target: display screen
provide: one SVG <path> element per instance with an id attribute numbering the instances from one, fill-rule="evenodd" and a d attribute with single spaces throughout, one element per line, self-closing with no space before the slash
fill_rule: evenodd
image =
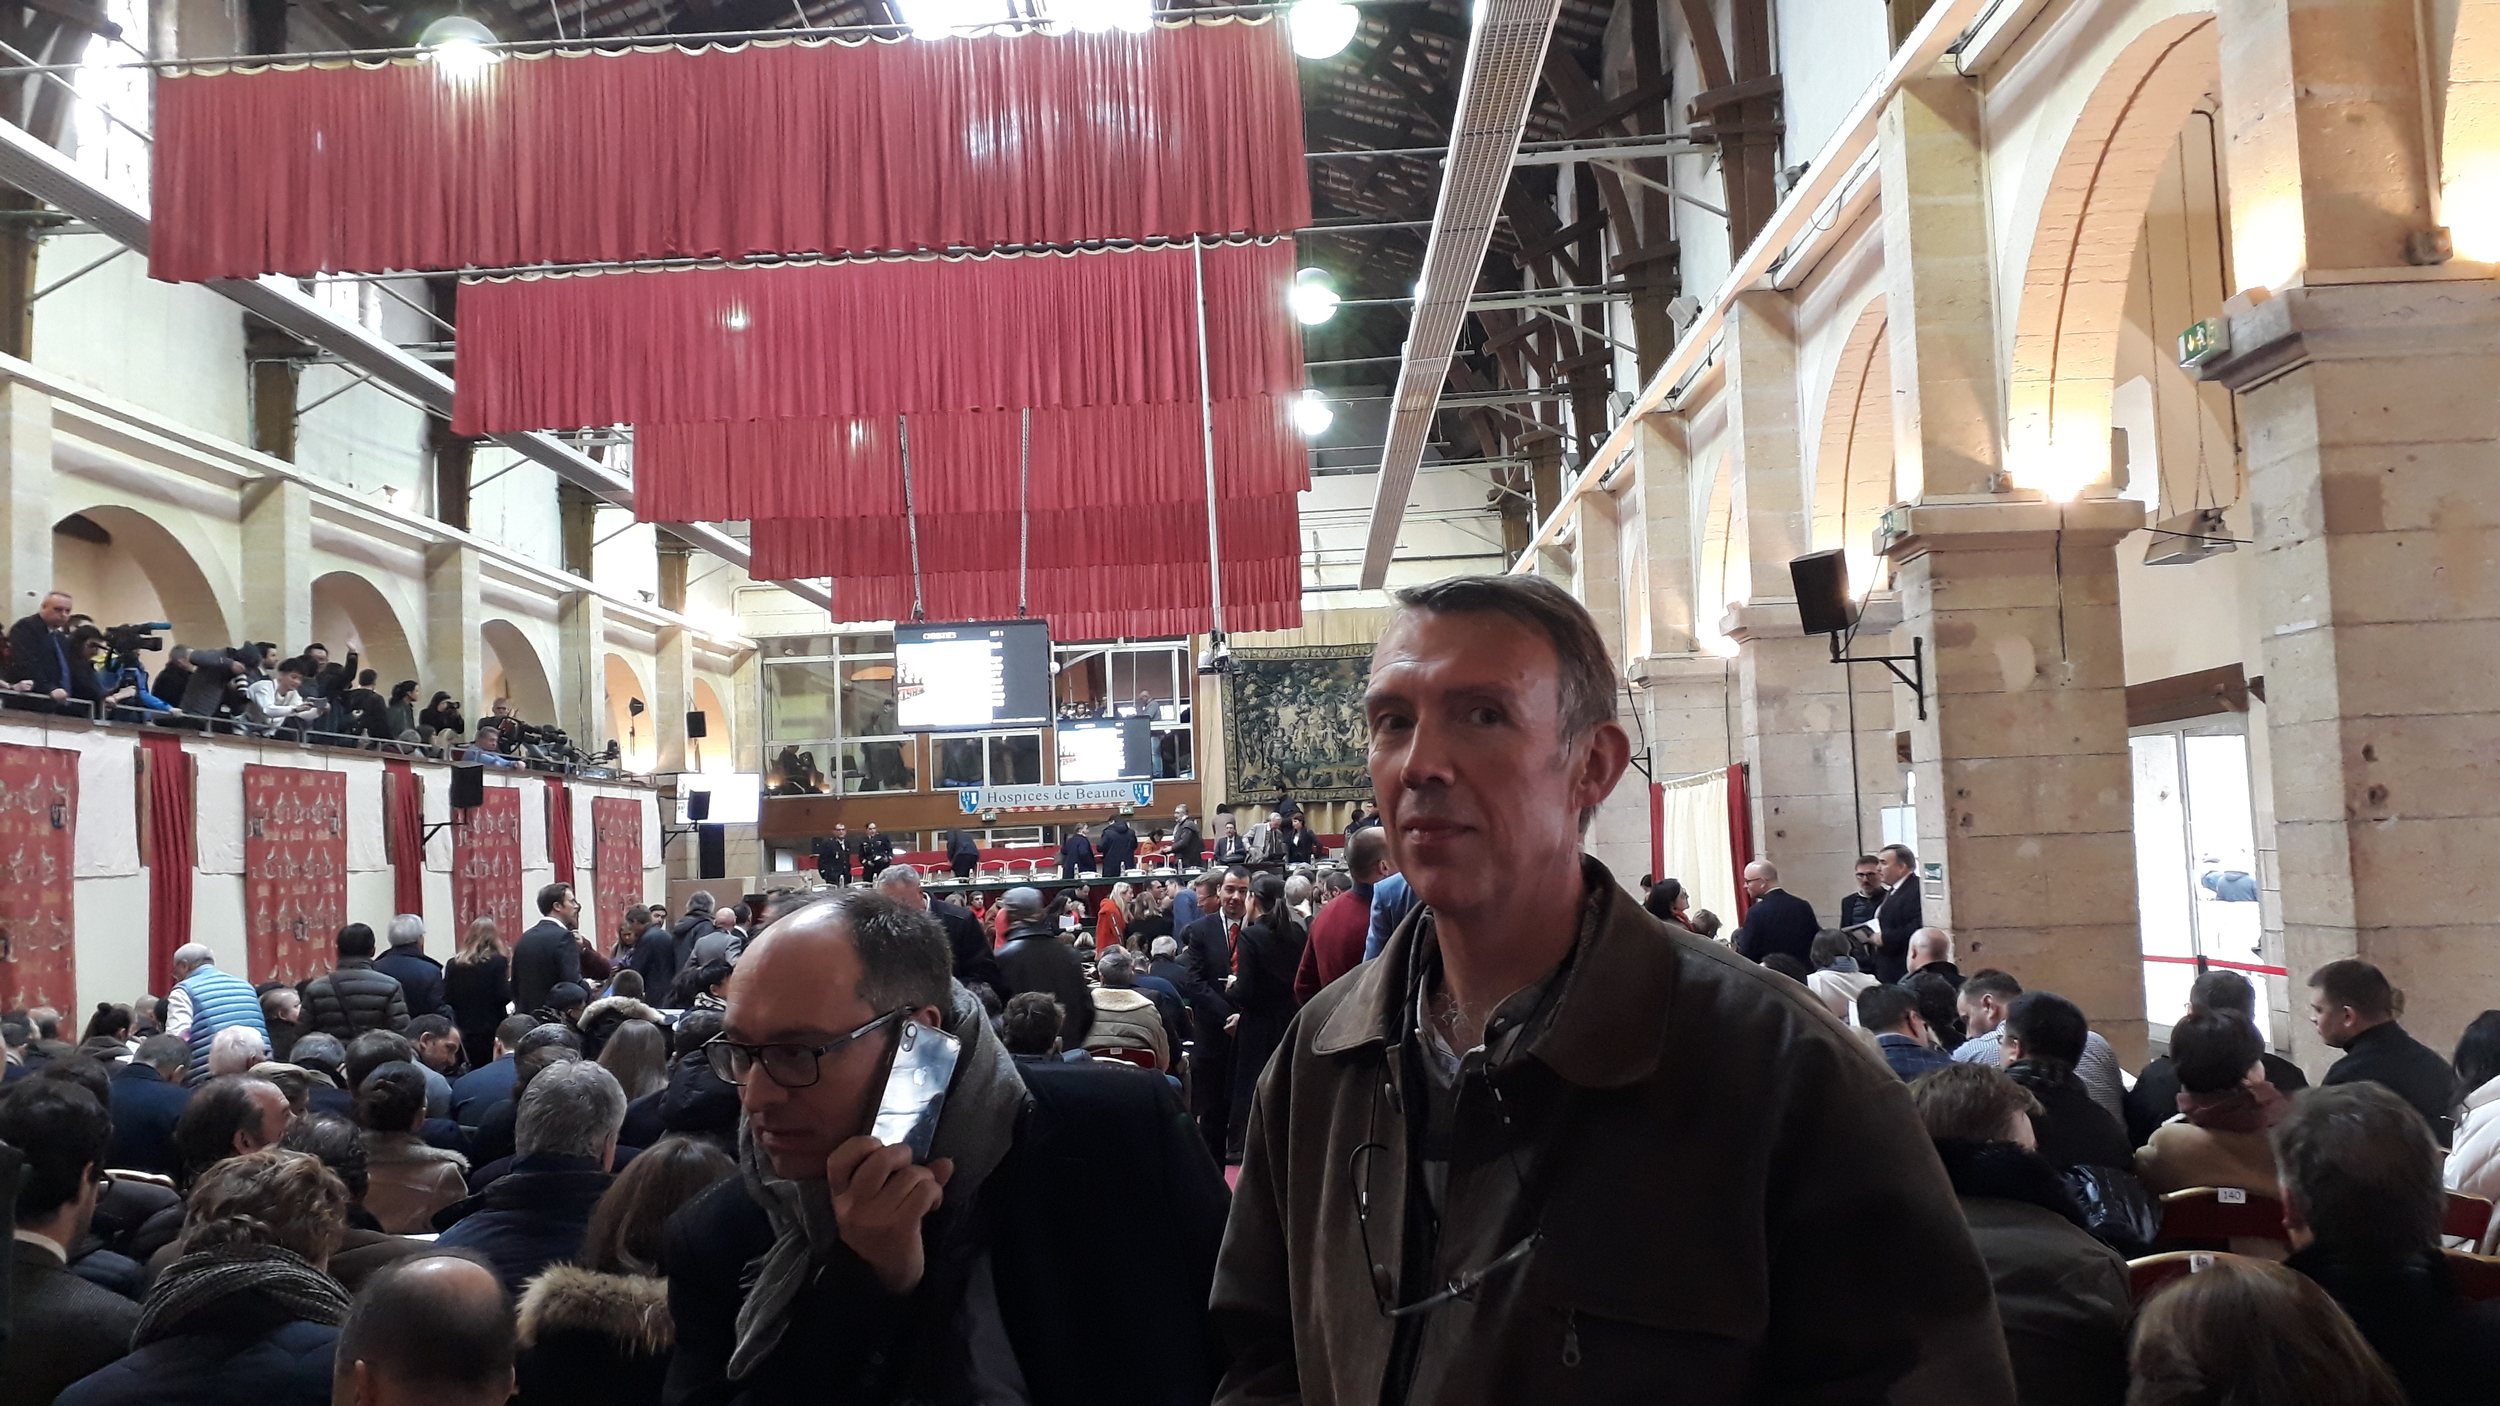
<path id="1" fill-rule="evenodd" d="M 905 731 L 970 730 L 1045 723 L 1051 715 L 1050 645 L 1045 621 L 895 626 L 896 699 L 898 726 Z"/>
<path id="2" fill-rule="evenodd" d="M 1062 721 L 1056 726 L 1058 779 L 1062 784 L 1073 784 L 1152 779 L 1154 755 L 1149 721 L 1141 717 Z"/>

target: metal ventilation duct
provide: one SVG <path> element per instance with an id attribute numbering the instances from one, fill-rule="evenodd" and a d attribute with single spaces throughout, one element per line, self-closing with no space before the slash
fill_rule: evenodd
<path id="1" fill-rule="evenodd" d="M 1461 80 L 1442 186 L 1422 268 L 1421 281 L 1394 395 L 1360 581 L 1367 590 L 1383 586 L 1453 353 L 1498 215 L 1557 15 L 1560 0 L 1476 0 L 1476 22 Z"/>

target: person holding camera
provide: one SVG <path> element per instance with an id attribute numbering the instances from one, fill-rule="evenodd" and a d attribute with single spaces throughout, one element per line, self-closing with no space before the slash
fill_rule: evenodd
<path id="1" fill-rule="evenodd" d="M 305 666 L 299 658 L 280 663 L 273 676 L 250 683 L 245 690 L 246 709 L 243 715 L 246 731 L 265 737 L 284 736 L 291 740 L 302 740 L 307 720 L 326 712 L 326 704 L 306 700 L 300 692 Z"/>
<path id="2" fill-rule="evenodd" d="M 440 742 L 446 732 L 456 738 L 466 735 L 468 728 L 462 713 L 462 705 L 446 692 L 438 691 L 417 717 L 417 726 L 425 741 L 431 743 Z"/>

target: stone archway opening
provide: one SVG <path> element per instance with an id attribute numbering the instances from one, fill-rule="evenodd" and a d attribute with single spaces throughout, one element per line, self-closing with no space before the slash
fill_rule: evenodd
<path id="1" fill-rule="evenodd" d="M 488 715 L 496 698 L 509 698 L 514 714 L 529 723 L 551 723 L 557 718 L 555 698 L 542 660 L 524 632 L 515 623 L 501 618 L 485 621 L 481 627 L 481 641 L 484 647 L 482 678 L 484 696 L 474 717 Z"/>
<path id="2" fill-rule="evenodd" d="M 361 667 L 375 670 L 377 690 L 387 694 L 397 682 L 414 678 L 424 687 L 413 649 L 392 604 L 374 584 L 353 572 L 337 571 L 315 578 L 311 588 L 313 638 L 328 647 L 332 660 L 343 661 L 351 649 L 360 655 Z"/>
<path id="3" fill-rule="evenodd" d="M 1854 590 L 1862 598 L 1874 589 L 1889 566 L 1873 552 L 1873 535 L 1887 507 L 1909 495 L 1897 481 L 1891 408 L 1892 382 L 1887 340 L 1888 314 L 1885 300 L 1879 294 L 1861 312 L 1842 346 L 1826 402 L 1816 469 L 1811 527 L 1815 550 L 1842 549 Z"/>
<path id="4" fill-rule="evenodd" d="M 143 512 L 116 505 L 93 505 L 62 517 L 53 526 L 54 584 L 72 595 L 76 609 L 108 628 L 125 623 L 170 622 L 166 646 L 221 648 L 240 643 L 240 632 L 208 572 L 175 532 Z M 145 665 L 152 675 L 164 662 L 163 654 L 151 654 Z"/>
<path id="5" fill-rule="evenodd" d="M 731 771 L 736 769 L 736 752 L 728 714 L 711 682 L 698 677 L 693 683 L 689 707 L 704 717 L 706 734 L 701 749 L 704 771 Z M 695 753 L 690 745 L 689 761 Z"/>
<path id="6" fill-rule="evenodd" d="M 628 770 L 646 774 L 657 766 L 659 715 L 651 709 L 650 692 L 625 656 L 611 652 L 604 656 L 604 665 L 608 736 L 619 744 L 621 760 Z"/>

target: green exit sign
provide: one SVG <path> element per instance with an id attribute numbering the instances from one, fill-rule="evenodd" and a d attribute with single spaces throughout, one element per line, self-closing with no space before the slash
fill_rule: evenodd
<path id="1" fill-rule="evenodd" d="M 2197 368 L 2226 354 L 2230 351 L 2229 325 L 2226 319 L 2217 317 L 2199 321 L 2177 337 L 2178 363 L 2182 368 Z"/>

